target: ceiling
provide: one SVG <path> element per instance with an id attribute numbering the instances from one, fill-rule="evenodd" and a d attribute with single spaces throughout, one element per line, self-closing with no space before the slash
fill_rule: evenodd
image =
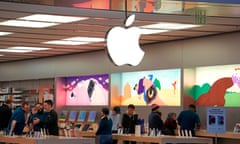
<path id="1" fill-rule="evenodd" d="M 106 46 L 106 42 L 100 42 L 82 45 L 63 45 L 45 44 L 41 42 L 56 40 L 77 36 L 92 37 L 99 37 L 104 38 L 109 29 L 115 26 L 122 26 L 125 18 L 125 13 L 122 11 L 114 11 L 94 9 L 86 9 L 65 7 L 61 7 L 46 5 L 25 4 L 8 2 L 0 2 L 0 22 L 34 14 L 49 14 L 56 15 L 90 17 L 87 20 L 61 24 L 60 25 L 44 28 L 28 28 L 8 26 L 0 26 L 0 31 L 11 32 L 14 34 L 4 36 L 0 36 L 0 49 L 16 46 L 41 47 L 46 47 L 50 50 L 36 51 L 24 53 L 0 52 L 0 62 L 5 62 L 16 61 L 39 58 L 63 55 L 77 53 L 105 50 Z M 188 29 L 174 30 L 167 32 L 155 34 L 141 35 L 140 42 L 143 48 L 147 44 L 178 40 L 186 39 L 205 36 L 221 34 L 231 32 L 240 31 L 240 5 L 234 4 L 222 4 L 194 3 L 188 2 L 184 3 L 181 11 L 176 11 L 156 13 L 146 13 L 134 12 L 136 16 L 136 19 L 132 26 L 140 26 L 152 24 L 160 22 L 169 22 L 193 24 L 195 21 L 195 14 L 196 8 L 206 11 L 206 22 L 199 27 L 192 28 Z"/>

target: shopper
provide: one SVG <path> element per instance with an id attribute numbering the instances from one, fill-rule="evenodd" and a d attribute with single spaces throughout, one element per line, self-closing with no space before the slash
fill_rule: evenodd
<path id="1" fill-rule="evenodd" d="M 20 108 L 19 106 L 13 113 L 9 121 L 7 129 L 7 134 L 10 135 L 21 135 L 26 124 L 26 122 L 25 124 L 27 118 L 26 117 L 26 116 L 29 111 L 29 106 L 28 102 L 23 102 Z"/>
<path id="2" fill-rule="evenodd" d="M 100 136 L 99 137 L 99 144 L 112 144 L 112 124 L 113 126 L 112 120 L 109 116 L 109 109 L 107 108 L 103 108 L 101 114 L 102 115 L 96 135 Z"/>
<path id="3" fill-rule="evenodd" d="M 33 112 L 31 117 L 29 121 L 32 126 L 33 131 L 41 131 L 42 128 L 42 131 L 44 127 L 43 126 L 44 115 L 43 111 L 43 107 L 42 103 L 38 103 L 36 104 L 35 104 L 34 108 L 33 108 L 35 112 Z"/>
<path id="4" fill-rule="evenodd" d="M 119 106 L 114 106 L 112 110 L 112 112 L 110 116 L 111 120 L 112 118 L 113 124 L 112 129 L 112 133 L 117 133 L 119 128 L 121 128 L 121 111 Z M 117 144 L 117 140 L 113 140 L 112 144 Z"/>
<path id="5" fill-rule="evenodd" d="M 173 112 L 169 112 L 171 113 L 168 113 L 167 119 L 165 121 L 163 125 L 163 128 L 162 133 L 165 135 L 176 135 L 177 125 L 176 118 L 177 114 Z"/>
<path id="6" fill-rule="evenodd" d="M 111 120 L 112 118 L 113 124 L 112 129 L 112 133 L 117 133 L 119 127 L 120 129 L 121 125 L 121 111 L 119 106 L 114 106 L 112 110 L 112 112 L 110 116 Z"/>
<path id="7" fill-rule="evenodd" d="M 196 106 L 192 104 L 191 103 L 188 107 L 188 110 L 185 110 L 180 113 L 177 119 L 178 124 L 180 125 L 180 129 L 181 135 L 190 135 L 195 136 L 195 128 L 198 129 L 200 128 L 200 120 L 198 114 L 196 112 Z M 184 133 L 187 131 L 188 131 L 188 133 Z M 190 133 L 191 131 L 191 135 Z"/>
<path id="8" fill-rule="evenodd" d="M 0 131 L 5 131 L 8 125 L 8 123 L 11 117 L 12 113 L 11 105 L 11 101 L 10 100 L 6 100 L 2 105 L 0 108 Z"/>
<path id="9" fill-rule="evenodd" d="M 123 130 L 123 133 L 130 134 L 136 133 L 135 132 L 135 127 L 137 123 L 138 117 L 137 113 L 136 115 L 135 112 L 135 106 L 133 104 L 129 104 L 127 109 L 127 113 L 124 113 L 122 117 L 122 121 L 121 122 Z M 127 144 L 130 142 L 126 141 L 123 143 Z M 130 143 L 134 144 L 137 142 L 132 142 Z"/>
<path id="10" fill-rule="evenodd" d="M 151 107 L 151 112 L 148 117 L 149 127 L 149 131 L 150 133 L 154 133 L 156 135 L 162 130 L 163 126 L 163 122 L 161 118 L 161 112 L 159 110 L 159 106 L 155 104 L 154 103 Z"/>
<path id="11" fill-rule="evenodd" d="M 46 129 L 46 133 L 50 135 L 53 135 L 57 136 L 59 135 L 58 124 L 58 117 L 57 113 L 54 109 L 53 106 L 53 101 L 51 100 L 45 100 L 44 103 L 44 108 L 46 112 L 44 113 L 43 124 L 46 126 L 44 126 Z"/>

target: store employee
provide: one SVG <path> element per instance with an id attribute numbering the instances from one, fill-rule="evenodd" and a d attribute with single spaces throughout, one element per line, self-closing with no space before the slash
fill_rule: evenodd
<path id="1" fill-rule="evenodd" d="M 43 124 L 44 126 L 47 130 L 47 134 L 52 135 L 58 136 L 59 135 L 58 126 L 58 118 L 57 113 L 53 108 L 53 101 L 51 100 L 45 100 L 44 103 L 44 108 L 46 112 L 44 113 L 44 117 Z"/>
<path id="2" fill-rule="evenodd" d="M 28 103 L 27 102 L 23 102 L 21 106 L 22 107 L 17 108 L 12 115 L 9 122 L 7 130 L 7 134 L 11 136 L 12 135 L 21 135 L 23 131 L 24 127 L 26 123 L 25 123 L 26 121 L 26 117 L 25 117 L 27 113 L 28 113 L 30 108 Z"/>

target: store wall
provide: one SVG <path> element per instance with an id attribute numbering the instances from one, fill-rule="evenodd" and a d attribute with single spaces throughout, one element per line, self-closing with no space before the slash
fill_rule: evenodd
<path id="1" fill-rule="evenodd" d="M 238 33 L 234 33 L 217 36 L 205 37 L 181 41 L 176 41 L 164 43 L 148 45 L 143 46 L 143 50 L 145 51 L 145 56 L 143 60 L 139 65 L 135 67 L 127 66 L 118 67 L 111 63 L 105 51 L 101 51 L 89 53 L 78 54 L 48 58 L 6 63 L 0 63 L 0 81 L 6 81 L 28 79 L 32 79 L 49 78 L 53 77 L 74 75 L 85 74 L 108 73 L 126 71 L 146 70 L 159 69 L 174 68 L 178 67 L 185 68 L 199 66 L 221 65 L 230 64 L 238 64 L 240 59 L 239 54 L 239 45 L 240 41 L 239 40 L 240 32 Z"/>
<path id="2" fill-rule="evenodd" d="M 9 81 L 29 79 L 34 79 L 49 78 L 63 76 L 69 76 L 91 74 L 96 74 L 118 72 L 129 71 L 158 69 L 177 68 L 186 68 L 200 66 L 222 65 L 231 64 L 240 64 L 240 59 L 239 55 L 240 51 L 239 47 L 240 43 L 239 39 L 240 35 L 240 31 L 236 33 L 230 33 L 222 35 L 198 38 L 186 40 L 169 42 L 142 46 L 145 52 L 145 56 L 142 62 L 138 66 L 134 67 L 126 66 L 118 67 L 111 63 L 107 55 L 106 51 L 100 51 L 89 53 L 78 54 L 48 58 L 6 63 L 0 63 L 0 81 Z M 236 121 L 240 122 L 240 115 L 235 115 L 240 112 L 240 108 L 227 108 L 227 129 L 231 131 Z M 174 111 L 179 112 L 182 107 L 162 107 L 161 110 L 163 114 L 164 119 L 169 111 Z M 138 107 L 137 111 L 142 117 L 147 118 L 147 112 L 150 112 L 150 108 L 142 107 Z M 205 107 L 197 108 L 205 128 L 205 120 L 206 114 Z M 66 109 L 78 109 L 78 107 L 66 107 Z M 90 109 L 92 108 L 86 107 L 84 109 Z M 125 106 L 122 110 L 125 111 Z M 229 118 L 234 117 L 234 120 Z"/>

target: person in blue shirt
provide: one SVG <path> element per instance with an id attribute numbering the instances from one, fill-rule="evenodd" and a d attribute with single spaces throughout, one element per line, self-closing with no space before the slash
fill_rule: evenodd
<path id="1" fill-rule="evenodd" d="M 118 106 L 114 106 L 112 110 L 112 112 L 110 116 L 111 120 L 112 118 L 113 124 L 112 129 L 112 133 L 117 133 L 118 129 L 121 125 L 121 114 L 120 107 Z"/>
<path id="2" fill-rule="evenodd" d="M 99 144 L 112 144 L 112 128 L 113 122 L 112 124 L 112 119 L 109 118 L 109 109 L 107 108 L 103 108 L 101 114 L 102 115 L 101 119 L 99 123 L 99 126 L 96 132 L 96 135 L 99 136 Z"/>
<path id="3" fill-rule="evenodd" d="M 31 123 L 33 127 L 33 131 L 41 131 L 41 128 L 43 131 L 43 127 L 44 128 L 42 123 L 43 121 L 44 116 L 43 111 L 43 105 L 41 103 L 37 103 L 34 108 L 36 110 L 36 114 L 35 112 L 31 117 L 31 119 L 30 123 Z"/>
<path id="4" fill-rule="evenodd" d="M 26 116 L 25 118 L 26 113 L 28 113 L 30 108 L 28 102 L 23 102 L 20 108 L 19 106 L 13 113 L 9 121 L 7 129 L 7 134 L 10 135 L 21 135 L 23 131 L 24 127 L 26 123 Z"/>
<path id="5" fill-rule="evenodd" d="M 200 119 L 197 113 L 196 112 L 196 106 L 192 104 L 191 103 L 188 107 L 188 110 L 185 110 L 181 112 L 180 113 L 177 119 L 178 124 L 180 125 L 180 129 L 181 135 L 189 135 L 187 136 L 191 135 L 189 133 L 191 131 L 192 136 L 195 136 L 195 128 L 198 129 L 200 128 Z M 188 131 L 188 134 L 185 134 L 185 130 L 187 130 Z M 184 133 L 184 134 L 182 133 L 183 131 Z"/>
<path id="6" fill-rule="evenodd" d="M 110 116 L 110 117 L 112 120 L 113 124 L 112 129 L 112 133 L 117 133 L 119 128 L 121 128 L 121 111 L 119 106 L 114 106 L 112 110 L 112 112 Z M 117 140 L 113 140 L 112 144 L 117 144 Z"/>

